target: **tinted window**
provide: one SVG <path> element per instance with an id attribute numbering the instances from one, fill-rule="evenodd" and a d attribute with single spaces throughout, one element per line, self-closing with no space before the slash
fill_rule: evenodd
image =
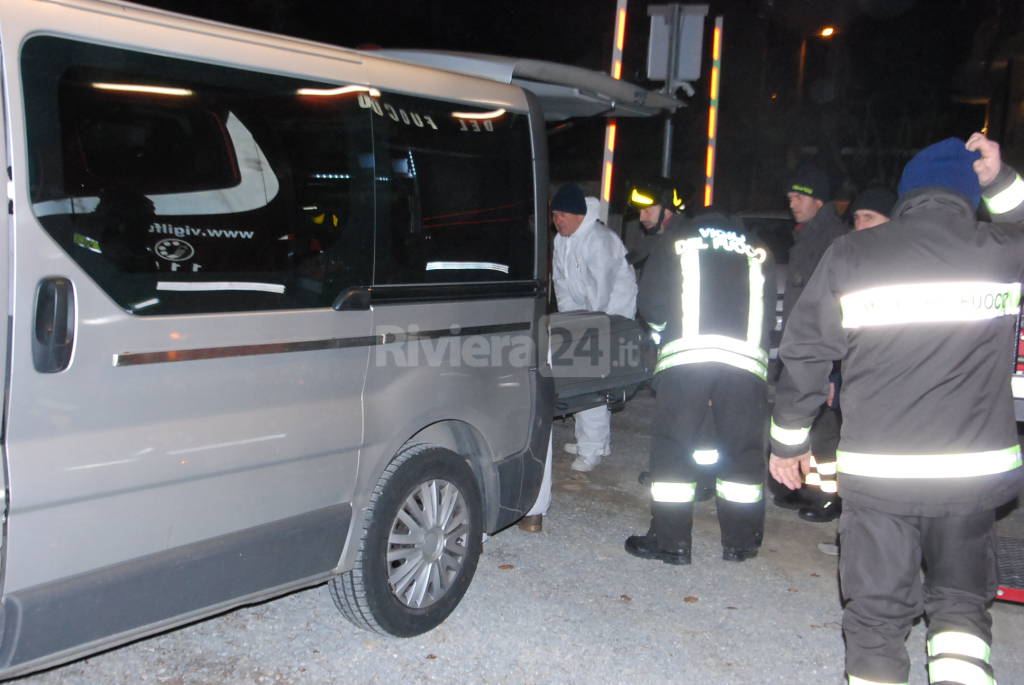
<path id="1" fill-rule="evenodd" d="M 377 159 L 378 263 L 374 281 L 379 284 L 438 282 L 479 282 L 533 279 L 534 251 L 532 165 L 528 118 L 524 115 L 383 92 L 379 99 L 362 94 L 358 101 L 373 114 Z"/>
<path id="2" fill-rule="evenodd" d="M 49 234 L 125 309 L 139 314 L 156 314 L 327 306 L 348 286 L 370 284 L 372 267 L 374 166 L 371 130 L 372 111 L 359 106 L 358 94 L 367 88 L 312 82 L 43 37 L 27 41 L 22 56 L 26 103 L 32 210 Z"/>

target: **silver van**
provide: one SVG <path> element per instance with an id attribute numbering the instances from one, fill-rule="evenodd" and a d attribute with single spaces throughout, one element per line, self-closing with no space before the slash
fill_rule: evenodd
<path id="1" fill-rule="evenodd" d="M 521 88 L 308 42 L 104 0 L 3 0 L 0 9 L 4 117 L 0 164 L 9 176 L 0 193 L 7 215 L 0 264 L 0 357 L 4 363 L 2 575 L 0 677 L 9 677 L 74 658 L 234 607 L 328 580 L 340 612 L 360 626 L 395 635 L 414 635 L 435 627 L 456 607 L 474 573 L 484 534 L 510 525 L 533 504 L 540 484 L 553 407 L 551 382 L 537 353 L 547 283 L 545 137 L 536 99 Z"/>

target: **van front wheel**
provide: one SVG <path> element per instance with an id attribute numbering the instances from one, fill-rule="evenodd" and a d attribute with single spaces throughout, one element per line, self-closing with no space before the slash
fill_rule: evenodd
<path id="1" fill-rule="evenodd" d="M 353 569 L 332 580 L 330 585 L 332 597 L 342 614 L 356 625 L 373 631 L 403 637 L 418 635 L 439 625 L 455 608 L 466 591 L 475 572 L 481 549 L 482 526 L 481 497 L 472 471 L 462 458 L 447 449 L 420 445 L 403 450 L 385 469 L 370 499 L 356 563 Z"/>

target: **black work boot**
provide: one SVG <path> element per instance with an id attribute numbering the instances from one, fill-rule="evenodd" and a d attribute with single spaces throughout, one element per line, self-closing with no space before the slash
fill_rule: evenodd
<path id="1" fill-rule="evenodd" d="M 669 564 L 678 565 L 687 565 L 691 563 L 691 552 L 689 548 L 682 548 L 670 550 L 663 550 L 659 548 L 656 536 L 649 535 L 631 536 L 627 538 L 624 545 L 625 551 L 631 555 L 644 559 L 657 559 Z"/>
<path id="2" fill-rule="evenodd" d="M 841 499 L 836 495 L 831 495 L 800 509 L 798 513 L 799 517 L 804 520 L 817 523 L 825 523 L 833 521 L 839 517 L 842 510 Z"/>
<path id="3" fill-rule="evenodd" d="M 735 548 L 733 547 L 723 547 L 723 553 L 722 558 L 726 561 L 742 562 L 757 556 L 759 549 L 758 547 Z"/>

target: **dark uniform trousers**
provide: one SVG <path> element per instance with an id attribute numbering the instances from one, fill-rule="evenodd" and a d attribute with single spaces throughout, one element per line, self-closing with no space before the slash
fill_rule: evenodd
<path id="1" fill-rule="evenodd" d="M 888 683 L 907 683 L 910 664 L 904 642 L 914 622 L 923 612 L 928 620 L 927 638 L 950 630 L 979 637 L 991 646 L 991 617 L 986 609 L 997 588 L 993 527 L 994 511 L 966 515 L 934 517 L 900 516 L 846 503 L 840 519 L 840 582 L 845 603 L 843 626 L 846 643 L 846 673 L 865 680 Z M 992 674 L 987 663 L 964 656 L 936 654 L 930 659 L 953 656 Z"/>
<path id="2" fill-rule="evenodd" d="M 724 499 L 719 488 L 717 504 L 723 546 L 735 548 L 759 547 L 763 536 L 765 510 L 763 492 L 767 430 L 766 383 L 749 372 L 719 363 L 702 363 L 676 366 L 657 373 L 654 380 L 657 399 L 652 431 L 651 482 L 696 483 L 701 477 L 702 467 L 694 462 L 692 454 L 700 438 L 700 429 L 710 399 L 720 456 L 717 466 L 718 482 L 758 485 L 759 495 L 756 502 L 735 502 Z M 690 548 L 694 502 L 656 502 L 652 504 L 653 522 L 652 529 L 662 550 Z"/>

